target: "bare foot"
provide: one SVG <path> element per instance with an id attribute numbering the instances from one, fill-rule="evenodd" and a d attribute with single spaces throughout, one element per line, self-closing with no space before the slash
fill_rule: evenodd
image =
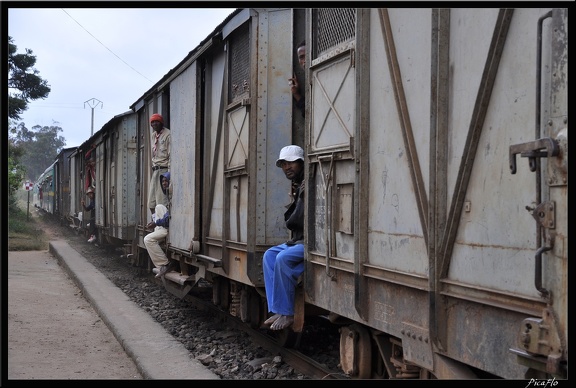
<path id="1" fill-rule="evenodd" d="M 286 316 L 282 315 L 277 319 L 273 322 L 270 328 L 272 330 L 282 330 L 289 327 L 294 323 L 294 319 L 293 316 Z"/>
<path id="2" fill-rule="evenodd" d="M 265 326 L 269 326 L 273 323 L 279 318 L 282 316 L 279 314 L 275 314 L 269 318 L 265 321 L 263 325 Z"/>

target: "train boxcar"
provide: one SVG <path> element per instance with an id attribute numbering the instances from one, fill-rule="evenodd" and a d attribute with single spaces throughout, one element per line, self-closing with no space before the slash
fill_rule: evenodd
<path id="1" fill-rule="evenodd" d="M 87 230 L 86 228 L 89 221 L 84 215 L 85 212 L 80 202 L 84 200 L 87 206 L 89 201 L 86 195 L 86 190 L 92 187 L 95 191 L 95 200 L 97 203 L 95 206 L 95 213 L 99 215 L 101 207 L 98 203 L 101 199 L 96 187 L 97 180 L 96 177 L 96 154 L 95 150 L 102 133 L 98 131 L 76 149 L 70 156 L 71 183 L 70 208 L 74 211 L 72 220 L 70 225 L 79 232 L 86 234 Z"/>
<path id="2" fill-rule="evenodd" d="M 265 250 L 288 239 L 281 206 L 288 201 L 289 185 L 274 164 L 280 149 L 290 143 L 305 148 L 306 212 L 305 271 L 297 290 L 295 324 L 277 335 L 286 346 L 289 337 L 301 333 L 304 321 L 313 314 L 323 316 L 340 329 L 340 366 L 352 378 L 429 379 L 503 378 L 508 379 L 568 378 L 567 104 L 567 10 L 550 8 L 486 9 L 249 8 L 236 10 L 123 114 L 115 117 L 70 156 L 71 209 L 77 209 L 87 187 L 96 187 L 97 219 L 101 242 L 125 244 L 136 265 L 152 267 L 143 243 L 151 216 L 146 200 L 152 168 L 150 115 L 160 112 L 171 131 L 171 173 L 173 189 L 169 232 L 164 249 L 176 266 L 161 279 L 167 290 L 183 298 L 202 279 L 213 285 L 213 301 L 251 326 L 260 327 L 267 313 L 261 262 Z M 303 81 L 306 97 L 306 118 L 294 108 L 288 80 L 294 73 Z M 294 51 L 303 38 L 307 43 L 307 66 L 301 73 Z M 49 182 L 52 165 L 37 184 Z"/>
<path id="3" fill-rule="evenodd" d="M 342 329 L 341 356 L 343 370 L 359 377 L 372 377 L 377 373 L 394 378 L 415 378 L 430 375 L 441 378 L 492 376 L 513 379 L 549 376 L 566 377 L 568 328 L 567 323 L 567 11 L 560 9 L 321 9 L 308 11 L 309 70 L 307 79 L 309 111 L 306 149 L 308 157 L 308 220 L 305 288 L 307 301 L 331 312 L 334 320 L 348 320 L 351 324 Z"/>
<path id="4" fill-rule="evenodd" d="M 85 170 L 83 156 L 86 142 L 80 146 L 82 147 L 77 147 L 75 151 L 71 153 L 69 158 L 70 162 L 70 197 L 69 195 L 70 206 L 69 204 L 71 215 L 69 221 L 70 221 L 69 225 L 77 231 L 81 231 L 83 227 L 82 220 L 83 222 L 83 209 L 81 205 L 81 201 L 82 199 L 86 200 L 85 191 L 86 190 L 84 177 L 85 175 Z"/>
<path id="5" fill-rule="evenodd" d="M 54 210 L 56 206 L 55 187 L 55 171 L 57 168 L 57 164 L 58 160 L 55 160 L 37 179 L 33 188 L 33 203 L 35 207 L 49 214 L 54 214 Z"/>
<path id="6" fill-rule="evenodd" d="M 101 214 L 97 214 L 96 223 L 100 230 L 101 238 L 106 240 L 110 244 L 121 246 L 126 245 L 126 252 L 130 251 L 130 245 L 135 235 L 136 221 L 136 197 L 137 181 L 135 172 L 137 165 L 137 142 L 136 138 L 137 130 L 137 116 L 133 111 L 128 111 L 113 118 L 101 128 L 101 140 L 96 146 L 96 195 L 102 199 L 96 202 L 101 204 Z"/>
<path id="7" fill-rule="evenodd" d="M 61 223 L 67 223 L 69 220 L 72 214 L 70 206 L 71 203 L 70 198 L 70 157 L 75 151 L 77 147 L 69 147 L 61 150 L 57 156 L 55 163 L 56 170 L 55 173 L 55 205 L 56 203 L 55 211 Z"/>
<path id="8" fill-rule="evenodd" d="M 65 222 L 70 212 L 70 164 L 69 157 L 74 152 L 75 147 L 63 148 L 58 154 L 53 162 L 37 179 L 33 187 L 33 205 L 47 213 L 52 215 L 61 222 Z"/>
<path id="9" fill-rule="evenodd" d="M 141 149 L 144 177 L 150 177 L 150 115 L 156 112 L 162 113 L 167 127 L 171 130 L 171 176 L 173 188 L 170 225 L 167 249 L 180 264 L 179 270 L 167 275 L 173 292 L 182 295 L 202 277 L 215 285 L 218 302 L 235 314 L 243 309 L 230 303 L 244 295 L 254 301 L 253 317 L 242 317 L 257 326 L 265 313 L 261 298 L 254 287 L 263 287 L 261 272 L 261 258 L 265 249 L 287 239 L 281 212 L 268 212 L 270 207 L 287 199 L 288 188 L 274 163 L 282 146 L 293 142 L 293 131 L 298 132 L 303 140 L 303 122 L 293 124 L 293 106 L 288 81 L 293 73 L 294 51 L 293 19 L 298 16 L 292 9 L 245 9 L 236 11 L 159 84 L 133 106 L 141 114 L 142 134 L 139 138 L 144 139 Z M 142 198 L 140 225 L 145 225 L 150 218 L 145 194 Z M 141 193 L 148 193 L 148 178 L 141 181 Z M 144 250 L 143 237 L 146 233 L 142 226 L 139 241 L 140 250 Z"/>
<path id="10" fill-rule="evenodd" d="M 95 191 L 95 218 L 98 231 L 97 240 L 102 243 L 124 248 L 126 254 L 131 254 L 135 234 L 136 222 L 136 190 L 137 186 L 136 171 L 137 166 L 136 129 L 137 115 L 131 110 L 114 117 L 95 133 L 71 155 L 71 169 L 72 173 L 71 184 L 73 195 L 71 195 L 71 207 L 75 209 L 76 219 L 73 225 L 81 230 L 85 230 L 87 221 L 84 217 L 78 217 L 83 211 L 80 200 L 86 200 L 86 190 L 91 186 Z"/>
<path id="11" fill-rule="evenodd" d="M 298 141 L 285 75 L 291 74 L 297 31 L 286 32 L 305 19 L 310 52 L 306 77 L 307 111 L 304 144 L 307 154 L 307 200 L 306 266 L 300 312 L 322 311 L 341 327 L 341 358 L 343 371 L 355 378 L 390 378 L 565 377 L 567 356 L 567 138 L 566 129 L 567 15 L 565 10 L 538 9 L 390 9 L 308 9 L 304 18 L 293 10 L 248 10 L 235 13 L 157 88 L 134 106 L 141 107 L 143 127 L 149 135 L 148 117 L 157 110 L 169 118 L 173 139 L 172 177 L 174 187 L 171 227 L 166 250 L 180 266 L 166 277 L 166 287 L 182 297 L 201 277 L 214 284 L 214 301 L 253 325 L 259 325 L 265 310 L 260 260 L 265 249 L 286 239 L 281 215 L 272 204 L 281 203 L 286 190 L 272 163 L 282 145 Z M 298 333 L 305 318 L 301 315 L 292 329 Z M 551 336 L 544 347 L 539 340 L 543 335 Z M 193 85 L 191 95 L 183 91 Z"/>

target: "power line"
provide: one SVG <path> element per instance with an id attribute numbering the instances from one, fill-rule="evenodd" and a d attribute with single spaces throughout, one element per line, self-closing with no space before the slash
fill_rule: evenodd
<path id="1" fill-rule="evenodd" d="M 137 73 L 143 77 L 150 82 L 153 83 L 150 79 L 145 76 L 135 69 L 125 61 L 121 58 L 105 45 L 97 38 L 85 28 L 76 20 L 69 14 L 63 9 L 61 10 L 65 13 L 73 20 L 83 29 L 99 43 L 110 52 L 125 64 Z"/>

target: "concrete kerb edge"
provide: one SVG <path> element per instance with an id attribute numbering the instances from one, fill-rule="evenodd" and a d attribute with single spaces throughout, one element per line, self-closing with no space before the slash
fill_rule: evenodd
<path id="1" fill-rule="evenodd" d="M 182 378 L 182 375 L 171 375 L 190 368 L 184 368 L 186 363 L 196 365 L 202 369 L 196 372 L 203 377 L 187 377 L 198 379 L 220 379 L 216 374 L 204 368 L 199 361 L 190 357 L 189 353 L 183 345 L 167 333 L 159 323 L 155 322 L 149 327 L 142 327 L 143 320 L 137 316 L 146 314 L 122 292 L 116 289 L 110 280 L 91 264 L 85 260 L 81 260 L 72 262 L 68 256 L 83 256 L 63 241 L 58 240 L 49 242 L 49 251 L 58 261 L 87 299 L 127 353 L 134 361 L 138 370 L 145 379 L 153 379 Z M 115 313 L 111 311 L 110 303 L 105 303 L 105 296 L 92 294 L 86 284 L 94 282 L 95 278 L 102 282 L 109 282 L 111 286 L 106 288 L 117 291 L 120 297 L 114 296 L 114 299 L 126 299 L 128 313 L 120 319 L 115 316 L 124 312 Z M 167 337 L 161 339 L 162 347 L 171 349 L 171 353 L 180 354 L 180 365 L 173 368 L 159 367 L 157 358 L 151 357 L 145 349 L 151 342 L 147 337 L 158 337 L 158 335 Z M 137 334 L 129 328 L 131 320 L 145 331 Z M 97 276 L 86 276 L 82 279 L 80 274 L 95 273 Z M 66 250 L 71 250 L 74 254 L 66 254 Z M 114 321 L 110 320 L 111 315 L 115 317 Z M 99 287 L 91 287 L 98 291 Z M 172 362 L 179 363 L 172 358 Z"/>
<path id="2" fill-rule="evenodd" d="M 139 361 L 137 356 L 132 348 L 123 337 L 113 324 L 101 310 L 100 306 L 94 299 L 90 292 L 86 288 L 84 284 L 79 277 L 76 272 L 71 269 L 69 263 L 63 255 L 60 248 L 60 245 L 65 245 L 71 249 L 67 243 L 58 240 L 49 242 L 49 251 L 58 261 L 60 265 L 66 272 L 76 285 L 82 292 L 84 296 L 89 302 L 119 342 L 128 355 L 133 359 L 139 372 L 140 372 L 144 379 L 154 379 L 143 367 Z"/>

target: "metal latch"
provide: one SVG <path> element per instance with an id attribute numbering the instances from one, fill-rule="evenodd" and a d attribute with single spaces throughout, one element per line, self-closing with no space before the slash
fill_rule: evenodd
<path id="1" fill-rule="evenodd" d="M 566 341 L 561 336 L 561 331 L 553 310 L 545 307 L 541 319 L 533 318 L 528 318 L 523 321 L 518 337 L 517 336 L 519 348 L 531 356 L 541 356 L 545 358 L 545 369 L 548 373 L 561 376 L 565 374 L 564 367 L 566 360 Z"/>
<path id="2" fill-rule="evenodd" d="M 549 201 L 550 202 L 545 202 L 535 207 L 525 207 L 530 212 L 532 216 L 542 227 L 546 228 L 555 229 L 555 202 Z"/>
<path id="3" fill-rule="evenodd" d="M 536 158 L 558 156 L 559 154 L 559 146 L 556 140 L 549 138 L 543 138 L 534 141 L 510 146 L 509 153 L 509 160 L 511 173 L 515 174 L 517 170 L 516 167 L 516 154 L 520 154 L 523 158 L 528 156 L 530 171 L 535 172 L 537 167 Z"/>

